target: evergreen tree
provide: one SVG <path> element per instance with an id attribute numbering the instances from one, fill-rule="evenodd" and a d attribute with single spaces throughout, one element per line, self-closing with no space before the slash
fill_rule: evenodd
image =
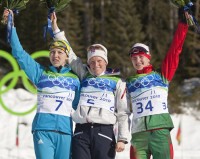
<path id="1" fill-rule="evenodd" d="M 200 38 L 199 34 L 196 31 L 194 26 L 192 27 L 190 27 L 189 30 L 186 40 L 185 46 L 183 52 L 182 60 L 183 62 L 181 64 L 184 69 L 184 73 L 183 75 L 180 71 L 180 74 L 182 74 L 182 78 L 195 77 L 199 77 L 200 75 Z M 192 12 L 195 17 L 199 23 L 200 15 L 200 11 L 199 9 L 200 5 L 200 1 L 198 0 L 194 0 L 193 2 L 195 5 L 196 6 L 192 8 Z M 182 71 L 183 73 L 183 70 Z"/>
<path id="2" fill-rule="evenodd" d="M 144 9 L 146 15 L 143 15 L 143 17 L 148 17 L 148 12 L 152 12 L 151 13 L 149 17 L 147 22 L 145 19 L 146 22 L 144 27 L 148 36 L 146 37 L 146 41 L 147 41 L 150 47 L 151 52 L 154 66 L 156 67 L 160 67 L 161 62 L 164 57 L 166 54 L 170 45 L 172 38 L 170 35 L 171 32 L 170 27 L 170 20 L 169 22 L 170 16 L 170 5 L 168 1 L 162 1 L 150 0 L 147 6 L 148 8 L 149 9 Z"/>
<path id="3" fill-rule="evenodd" d="M 106 7 L 107 12 L 105 20 L 106 33 L 105 36 L 105 43 L 109 51 L 109 59 L 113 62 L 109 64 L 113 67 L 121 68 L 120 69 L 126 77 L 127 76 L 131 73 L 132 68 L 132 64 L 131 63 L 128 55 L 129 51 L 133 44 L 139 41 L 143 41 L 142 25 L 141 26 L 140 17 L 136 11 L 136 7 L 134 1 L 130 0 L 127 0 L 124 4 L 124 1 L 122 0 L 115 1 L 113 0 L 110 5 Z"/>
<path id="4" fill-rule="evenodd" d="M 60 28 L 60 29 L 65 31 L 65 34 L 74 52 L 79 56 L 84 59 L 85 59 L 86 55 L 85 50 L 85 45 L 84 36 L 83 31 L 84 33 L 84 28 L 82 19 L 84 10 L 84 6 L 82 1 L 76 0 L 70 2 L 68 9 L 67 7 L 64 11 L 57 13 L 58 19 L 58 24 Z"/>
<path id="5" fill-rule="evenodd" d="M 44 40 L 43 35 L 43 27 L 47 22 L 47 16 L 48 10 L 46 6 L 41 6 L 41 4 L 36 1 L 29 1 L 25 10 L 23 10 L 18 14 L 20 15 L 15 16 L 15 24 L 20 41 L 23 47 L 27 52 L 31 54 L 36 51 L 42 50 L 46 50 L 48 49 L 48 45 L 47 44 Z"/>

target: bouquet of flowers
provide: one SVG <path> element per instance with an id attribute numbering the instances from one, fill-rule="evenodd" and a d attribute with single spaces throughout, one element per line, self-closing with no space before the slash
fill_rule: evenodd
<path id="1" fill-rule="evenodd" d="M 171 0 L 171 1 L 174 5 L 178 7 L 182 7 L 191 2 L 190 0 Z"/>
<path id="2" fill-rule="evenodd" d="M 71 1 L 72 0 L 40 0 L 41 4 L 45 4 L 48 9 L 48 14 L 47 23 L 44 27 L 44 31 L 43 36 L 46 41 L 46 35 L 48 31 L 49 33 L 51 36 L 52 37 L 54 37 L 51 25 L 51 21 L 50 17 L 53 12 L 59 12 L 63 10 L 65 9 L 63 8 L 66 8 Z"/>
<path id="3" fill-rule="evenodd" d="M 0 2 L 1 6 L 5 8 L 5 9 L 9 9 L 13 11 L 13 13 L 18 14 L 20 10 L 22 10 L 26 8 L 26 4 L 27 4 L 29 0 L 0 0 Z M 1 21 L 2 24 L 6 24 L 7 21 L 4 19 L 4 16 Z"/>
<path id="4" fill-rule="evenodd" d="M 183 8 L 184 12 L 184 14 L 186 21 L 189 26 L 195 26 L 196 29 L 199 34 L 200 32 L 200 27 L 195 17 L 193 16 L 191 8 L 193 5 L 193 3 L 189 0 L 171 0 L 172 4 L 176 5 L 175 6 L 179 8 Z"/>
<path id="5" fill-rule="evenodd" d="M 63 10 L 63 9 L 67 7 L 71 0 L 41 0 L 39 1 L 43 4 L 46 4 L 47 8 L 53 10 L 51 9 L 55 9 L 52 11 L 59 12 Z"/>
<path id="6" fill-rule="evenodd" d="M 1 6 L 5 8 L 6 9 L 12 10 L 14 14 L 18 14 L 20 10 L 22 10 L 26 8 L 26 4 L 27 4 L 29 0 L 0 0 L 0 2 Z M 1 23 L 5 25 L 7 24 L 7 42 L 10 43 L 11 36 L 13 23 L 13 18 L 11 13 L 9 13 L 8 17 L 4 17 L 3 15 L 1 22 Z"/>

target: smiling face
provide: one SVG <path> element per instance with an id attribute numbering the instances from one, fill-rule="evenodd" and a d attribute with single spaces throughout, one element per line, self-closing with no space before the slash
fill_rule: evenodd
<path id="1" fill-rule="evenodd" d="M 58 67 L 63 66 L 67 63 L 68 57 L 66 53 L 66 52 L 61 49 L 57 48 L 54 48 L 50 50 L 50 52 L 49 56 L 51 64 L 55 67 Z"/>
<path id="2" fill-rule="evenodd" d="M 141 70 L 145 67 L 150 65 L 150 60 L 145 56 L 141 54 L 137 54 L 139 55 L 130 56 L 133 66 L 136 70 Z"/>
<path id="3" fill-rule="evenodd" d="M 98 76 L 102 74 L 104 72 L 105 72 L 107 64 L 106 62 L 102 57 L 98 56 L 93 56 L 95 57 L 90 58 L 89 63 L 88 61 L 90 68 L 91 72 L 95 75 Z"/>

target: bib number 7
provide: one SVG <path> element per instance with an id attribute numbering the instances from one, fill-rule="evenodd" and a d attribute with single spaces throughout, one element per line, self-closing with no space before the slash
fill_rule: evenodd
<path id="1" fill-rule="evenodd" d="M 58 104 L 58 105 L 55 110 L 55 111 L 59 111 L 58 110 L 62 104 L 64 102 L 60 100 L 56 100 L 56 101 Z"/>

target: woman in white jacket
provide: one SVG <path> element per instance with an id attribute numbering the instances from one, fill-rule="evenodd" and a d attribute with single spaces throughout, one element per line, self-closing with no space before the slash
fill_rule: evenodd
<path id="1" fill-rule="evenodd" d="M 82 62 L 80 58 L 76 56 L 72 49 L 70 49 L 69 58 L 69 63 L 73 71 L 79 76 L 81 83 L 81 87 L 80 100 L 76 111 L 72 115 L 72 119 L 76 122 L 76 126 L 74 134 L 72 141 L 72 159 L 115 159 L 115 151 L 120 152 L 124 150 L 127 140 L 129 132 L 128 118 L 130 112 L 127 105 L 126 92 L 126 85 L 124 81 L 120 78 L 120 72 L 112 69 L 107 68 L 108 61 L 107 54 L 107 49 L 103 45 L 99 44 L 94 44 L 89 46 L 87 50 L 87 65 L 82 64 Z M 63 32 L 61 32 L 57 26 L 57 19 L 54 13 L 53 18 L 52 24 L 55 36 L 55 40 L 65 40 L 68 42 Z M 114 132 L 112 127 L 118 122 L 118 127 L 117 144 L 116 144 Z"/>

